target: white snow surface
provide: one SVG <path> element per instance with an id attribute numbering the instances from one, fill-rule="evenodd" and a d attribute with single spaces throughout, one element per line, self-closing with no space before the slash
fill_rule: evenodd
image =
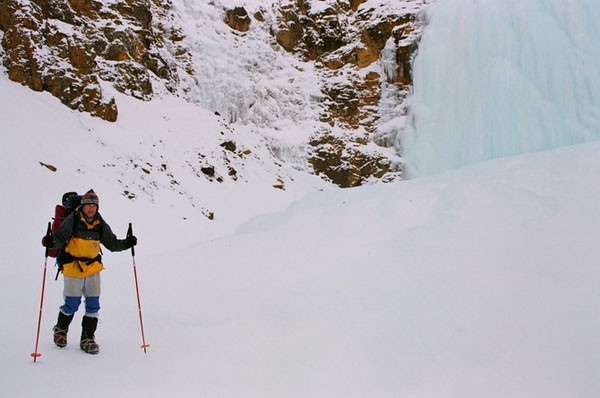
<path id="1" fill-rule="evenodd" d="M 0 67 L 0 186 L 0 223 L 4 226 L 0 248 L 0 318 L 4 323 L 0 331 L 0 397 L 166 397 L 493 397 L 600 397 L 600 249 L 597 245 L 600 221 L 600 141 L 496 159 L 409 181 L 341 190 L 271 159 L 262 138 L 249 127 L 232 126 L 201 106 L 167 96 L 146 103 L 118 95 L 120 114 L 117 123 L 108 123 L 68 109 L 47 93 L 36 93 L 9 81 Z M 57 349 L 50 336 L 62 298 L 62 281 L 54 281 L 55 268 L 49 259 L 43 285 L 44 253 L 40 240 L 62 193 L 73 189 L 83 192 L 93 187 L 100 196 L 100 211 L 120 238 L 131 221 L 139 241 L 135 257 L 147 350 L 143 352 L 131 254 L 105 252 L 101 317 L 97 335 L 101 353 L 95 357 L 78 350 L 81 309 L 70 330 L 68 348 Z M 240 172 L 237 182 L 227 177 L 227 170 L 216 169 L 224 178 L 222 184 L 195 174 L 202 161 L 220 159 L 224 153 L 207 151 L 230 137 L 251 154 L 227 159 Z M 43 314 L 37 359 L 33 361 L 40 308 Z M 489 108 L 481 107 L 472 112 L 484 119 Z M 285 190 L 272 188 L 278 178 L 285 181 Z M 135 199 L 126 198 L 124 189 L 136 193 Z M 215 220 L 207 220 L 206 211 L 214 212 Z M 54 173 L 39 162 L 57 167 Z"/>

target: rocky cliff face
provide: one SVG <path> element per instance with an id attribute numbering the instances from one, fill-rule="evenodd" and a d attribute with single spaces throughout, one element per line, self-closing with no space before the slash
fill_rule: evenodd
<path id="1" fill-rule="evenodd" d="M 412 83 L 411 62 L 416 49 L 422 23 L 417 17 L 419 10 L 426 5 L 426 1 L 405 1 L 406 4 L 413 3 L 404 14 L 388 13 L 385 8 L 360 7 L 366 0 L 337 0 L 315 11 L 310 0 L 288 0 L 279 2 L 279 17 L 275 34 L 278 43 L 287 50 L 315 62 L 321 70 L 324 100 L 321 120 L 331 126 L 340 126 L 346 133 L 334 135 L 328 128 L 315 133 L 310 143 L 313 149 L 310 161 L 317 173 L 325 175 L 335 183 L 343 187 L 361 185 L 367 178 L 388 179 L 402 178 L 402 167 L 385 156 L 374 154 L 365 150 L 367 143 L 375 141 L 380 145 L 390 146 L 384 134 L 378 134 L 377 127 L 382 115 L 380 104 L 383 85 L 389 85 L 396 94 L 396 101 L 400 102 L 405 98 Z M 383 73 L 380 63 L 383 49 L 390 47 L 391 69 Z"/>
<path id="2" fill-rule="evenodd" d="M 223 10 L 223 21 L 242 35 L 253 24 L 273 23 L 269 28 L 278 45 L 299 57 L 316 65 L 320 76 L 322 97 L 320 122 L 323 127 L 313 133 L 310 143 L 309 162 L 316 173 L 343 187 L 357 186 L 369 180 L 390 180 L 403 177 L 399 162 L 380 152 L 366 149 L 374 142 L 384 147 L 389 145 L 388 133 L 379 131 L 380 122 L 387 112 L 381 105 L 383 95 L 393 95 L 396 102 L 401 103 L 412 82 L 410 66 L 421 28 L 417 13 L 429 0 L 402 0 L 411 6 L 403 13 L 391 12 L 384 7 L 366 7 L 366 0 L 279 0 L 272 3 L 271 14 L 277 15 L 275 22 L 265 22 L 261 11 L 250 11 L 241 6 Z M 151 99 L 157 90 L 181 92 L 180 75 L 185 74 L 193 80 L 192 55 L 182 44 L 183 32 L 169 19 L 170 2 L 157 0 L 126 0 L 106 3 L 98 0 L 3 0 L 0 4 L 1 61 L 8 72 L 8 77 L 37 91 L 48 91 L 69 107 L 113 122 L 118 118 L 118 105 L 111 93 L 112 89 L 143 100 Z M 385 55 L 388 67 L 382 69 L 382 59 Z"/>
<path id="3" fill-rule="evenodd" d="M 4 32 L 1 43 L 5 53 L 3 63 L 11 80 L 21 83 L 37 91 L 48 91 L 70 108 L 90 113 L 108 121 L 116 121 L 118 114 L 117 104 L 101 83 L 108 82 L 117 90 L 143 100 L 151 98 L 153 94 L 153 80 L 158 80 L 169 89 L 174 90 L 178 84 L 173 61 L 166 56 L 165 42 L 177 43 L 177 32 L 166 27 L 162 30 L 152 23 L 155 16 L 165 14 L 169 3 L 146 0 L 128 0 L 107 4 L 93 0 L 3 0 L 0 4 L 0 29 Z"/>

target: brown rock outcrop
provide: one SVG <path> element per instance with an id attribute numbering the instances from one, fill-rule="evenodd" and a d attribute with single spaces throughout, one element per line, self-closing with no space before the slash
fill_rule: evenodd
<path id="1" fill-rule="evenodd" d="M 225 23 L 233 29 L 240 32 L 247 32 L 250 28 L 251 20 L 247 12 L 244 7 L 234 7 L 236 8 L 226 10 Z"/>
<path id="2" fill-rule="evenodd" d="M 169 63 L 161 54 L 164 38 L 163 32 L 157 32 L 152 25 L 152 10 L 160 10 L 158 5 L 148 0 L 128 0 L 107 5 L 95 0 L 37 0 L 27 1 L 5 0 L 0 3 L 0 28 L 3 32 L 2 45 L 4 51 L 3 64 L 7 68 L 9 78 L 38 91 L 48 91 L 70 108 L 85 112 L 109 121 L 116 121 L 118 114 L 115 98 L 108 98 L 102 88 L 101 81 L 109 82 L 119 91 L 143 100 L 151 99 L 153 92 L 150 73 L 160 79 L 175 82 L 177 77 Z M 166 87 L 176 86 L 172 83 Z"/>
<path id="3" fill-rule="evenodd" d="M 402 178 L 402 166 L 392 166 L 381 157 L 361 150 L 369 142 L 373 142 L 373 137 L 379 118 L 379 104 L 383 82 L 394 85 L 400 93 L 406 94 L 412 82 L 411 61 L 417 46 L 418 35 L 411 35 L 420 24 L 415 13 L 377 15 L 377 9 L 359 7 L 365 0 L 335 1 L 313 13 L 311 5 L 314 0 L 280 0 L 279 5 L 279 16 L 275 37 L 278 43 L 289 52 L 297 53 L 305 59 L 315 61 L 319 66 L 322 79 L 323 107 L 320 121 L 348 130 L 348 134 L 333 139 L 328 131 L 317 132 L 311 142 L 313 153 L 309 160 L 317 174 L 323 174 L 340 186 L 361 185 L 365 179 L 391 173 Z M 372 67 L 381 57 L 382 51 L 392 39 L 395 48 L 394 61 L 396 68 L 389 76 L 381 76 L 380 70 Z M 388 143 L 383 138 L 376 143 Z"/>

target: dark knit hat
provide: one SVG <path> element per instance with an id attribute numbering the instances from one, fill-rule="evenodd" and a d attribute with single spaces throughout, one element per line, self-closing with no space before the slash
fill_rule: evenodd
<path id="1" fill-rule="evenodd" d="M 94 204 L 99 207 L 99 199 L 97 195 L 94 191 L 95 190 L 91 189 L 83 195 L 81 202 L 80 202 L 82 206 L 86 204 Z"/>

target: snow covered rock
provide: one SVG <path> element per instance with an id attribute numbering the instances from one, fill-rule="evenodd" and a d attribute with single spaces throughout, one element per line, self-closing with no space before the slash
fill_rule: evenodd
<path id="1" fill-rule="evenodd" d="M 151 99 L 153 92 L 152 80 L 163 80 L 167 88 L 175 85 L 176 78 L 172 61 L 166 58 L 163 50 L 165 37 L 169 37 L 152 25 L 153 13 L 160 13 L 159 6 L 147 0 L 132 0 L 107 4 L 93 0 L 61 1 L 6 0 L 0 4 L 0 28 L 3 32 L 2 44 L 5 54 L 3 61 L 11 80 L 26 85 L 36 91 L 48 91 L 70 108 L 80 110 L 109 121 L 116 121 L 118 114 L 117 105 L 114 98 L 106 93 L 102 82 L 107 82 L 119 91 L 143 100 Z"/>

